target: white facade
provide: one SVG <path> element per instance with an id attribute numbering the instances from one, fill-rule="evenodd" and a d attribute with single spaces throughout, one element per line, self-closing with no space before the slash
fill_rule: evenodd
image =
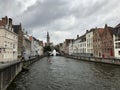
<path id="1" fill-rule="evenodd" d="M 42 56 L 40 55 L 43 55 L 43 46 L 39 45 L 38 54 L 38 55 Z"/>
<path id="2" fill-rule="evenodd" d="M 86 53 L 86 41 L 82 41 L 84 42 L 79 42 L 78 49 L 79 47 L 79 53 Z"/>
<path id="3" fill-rule="evenodd" d="M 34 38 L 32 36 L 31 41 L 31 56 L 35 56 L 36 54 L 36 42 Z"/>
<path id="4" fill-rule="evenodd" d="M 73 44 L 73 53 L 79 53 L 79 39 L 77 40 L 75 40 Z"/>
<path id="5" fill-rule="evenodd" d="M 73 54 L 74 50 L 73 52 L 73 45 L 74 45 L 72 41 L 69 45 L 69 55 Z"/>
<path id="6" fill-rule="evenodd" d="M 41 55 L 39 56 L 43 55 L 43 46 L 41 46 L 39 40 L 35 39 L 37 38 L 31 37 L 30 36 L 31 40 L 31 56 Z"/>
<path id="7" fill-rule="evenodd" d="M 114 47 L 114 52 L 115 58 L 119 58 L 120 60 L 120 35 L 119 37 L 114 35 L 113 34 Z"/>
<path id="8" fill-rule="evenodd" d="M 88 31 L 86 34 L 86 53 L 93 54 L 93 31 Z"/>
<path id="9" fill-rule="evenodd" d="M 7 21 L 7 24 L 4 26 L 0 26 L 0 62 L 10 62 L 16 60 L 17 60 L 17 55 L 18 51 L 17 48 L 18 42 L 18 38 L 17 34 L 14 33 L 12 27 L 12 25 L 9 25 Z"/>
<path id="10" fill-rule="evenodd" d="M 26 33 L 23 38 L 23 45 L 24 49 L 23 56 L 25 60 L 29 60 L 29 59 L 31 55 L 31 42 L 28 35 Z"/>
<path id="11" fill-rule="evenodd" d="M 69 54 L 76 54 L 81 55 L 86 53 L 86 42 L 85 37 L 80 37 L 76 39 L 76 41 L 75 39 L 73 43 L 72 41 L 69 45 Z"/>

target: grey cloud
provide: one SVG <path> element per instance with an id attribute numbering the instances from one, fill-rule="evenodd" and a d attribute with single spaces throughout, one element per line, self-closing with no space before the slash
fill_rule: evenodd
<path id="1" fill-rule="evenodd" d="M 1 17 L 5 16 L 14 17 L 16 15 L 20 14 L 22 11 L 24 7 L 25 6 L 21 5 L 23 4 L 15 0 L 1 0 L 0 3 L 0 10 L 1 16 L 0 14 Z"/>
<path id="2" fill-rule="evenodd" d="M 66 38 L 75 38 L 78 33 L 80 35 L 84 33 L 86 29 L 88 29 L 96 27 L 104 27 L 105 22 L 106 23 L 112 26 L 114 26 L 119 23 L 120 19 L 120 7 L 119 0 L 76 0 L 37 0 L 37 2 L 35 4 L 31 5 L 28 7 L 25 6 L 25 3 L 20 2 L 17 0 L 2 0 L 0 4 L 1 5 L 0 7 L 1 17 L 5 15 L 7 15 L 10 17 L 12 17 L 16 24 L 22 22 L 22 24 L 26 31 L 38 38 L 45 40 L 46 40 L 46 33 L 48 30 L 51 34 L 51 40 L 56 42 L 57 43 L 65 39 Z M 58 35 L 54 32 L 58 31 L 59 33 L 59 35 Z M 67 33 L 62 36 L 63 32 L 65 33 Z M 71 20 L 71 18 L 72 17 L 75 19 Z M 60 39 L 59 41 L 57 40 L 56 39 L 56 38 Z M 70 23 L 74 22 L 73 23 L 73 24 Z M 10 3 L 7 2 L 9 1 Z M 4 7 L 4 11 L 3 9 Z"/>
<path id="3" fill-rule="evenodd" d="M 45 26 L 51 22 L 59 18 L 61 18 L 67 15 L 67 12 L 64 10 L 66 10 L 65 5 L 67 4 L 63 2 L 65 1 L 60 0 L 62 1 L 50 0 L 52 1 L 44 1 L 43 3 L 39 2 L 38 2 L 33 6 L 28 8 L 27 11 L 24 12 L 23 15 L 19 15 L 21 16 L 17 18 L 21 18 L 23 21 L 24 19 L 26 20 L 22 22 L 24 22 L 27 27 L 32 27 L 41 26 Z"/>

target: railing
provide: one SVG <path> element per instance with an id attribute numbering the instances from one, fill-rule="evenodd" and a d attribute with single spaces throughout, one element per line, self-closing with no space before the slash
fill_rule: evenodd
<path id="1" fill-rule="evenodd" d="M 8 86 L 16 76 L 22 69 L 23 64 L 20 62 L 16 62 L 11 64 L 10 64 L 0 68 L 0 90 L 6 90 L 6 89 Z"/>
<path id="2" fill-rule="evenodd" d="M 20 72 L 21 72 L 24 66 L 26 67 L 38 60 L 44 57 L 45 56 L 37 56 L 36 58 L 32 58 L 32 59 L 26 61 L 24 60 L 25 61 L 20 61 L 12 63 L 8 63 L 7 65 L 0 67 L 0 90 L 6 90 L 7 88 L 14 79 L 19 73 Z"/>

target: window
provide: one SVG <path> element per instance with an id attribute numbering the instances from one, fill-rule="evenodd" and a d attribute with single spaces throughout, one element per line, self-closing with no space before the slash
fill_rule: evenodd
<path id="1" fill-rule="evenodd" d="M 115 43 L 115 48 L 120 48 L 120 41 L 119 43 Z"/>
<path id="2" fill-rule="evenodd" d="M 120 36 L 115 36 L 115 41 L 119 41 L 120 40 Z"/>
<path id="3" fill-rule="evenodd" d="M 13 44 L 13 48 L 15 48 L 15 44 Z"/>
<path id="4" fill-rule="evenodd" d="M 120 51 L 118 51 L 118 55 L 120 55 Z"/>

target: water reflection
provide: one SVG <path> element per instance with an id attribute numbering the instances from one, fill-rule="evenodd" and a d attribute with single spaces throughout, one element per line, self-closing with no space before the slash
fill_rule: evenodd
<path id="1" fill-rule="evenodd" d="M 119 90 L 120 86 L 120 67 L 118 66 L 111 65 L 99 63 L 89 62 L 80 61 L 62 57 L 49 57 L 49 58 L 44 58 L 41 60 L 35 63 L 31 66 L 30 67 L 29 66 L 30 70 L 29 72 L 22 72 L 16 79 L 13 83 L 14 85 L 11 90 Z M 48 59 L 50 60 L 50 64 L 48 60 Z"/>

